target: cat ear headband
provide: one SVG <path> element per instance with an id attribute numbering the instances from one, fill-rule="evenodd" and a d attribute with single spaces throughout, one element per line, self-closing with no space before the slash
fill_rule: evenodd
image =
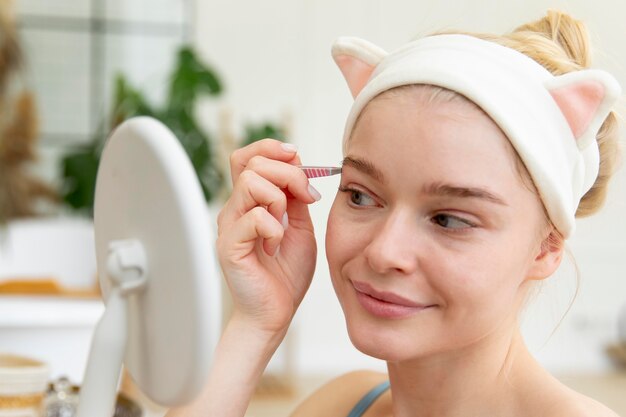
<path id="1" fill-rule="evenodd" d="M 408 44 L 390 54 L 372 44 L 359 38 L 339 38 L 333 46 L 332 53 L 355 99 L 347 120 L 343 142 L 344 153 L 357 117 L 369 101 L 384 91 L 403 85 L 416 84 L 428 84 L 443 87 L 463 95 L 483 109 L 505 133 L 529 171 L 551 220 L 564 237 L 568 238 L 575 229 L 575 213 L 581 198 L 592 186 L 598 174 L 599 152 L 595 137 L 621 92 L 620 86 L 610 74 L 600 70 L 583 70 L 555 76 L 529 57 L 512 49 L 467 35 L 447 34 L 426 37 Z"/>

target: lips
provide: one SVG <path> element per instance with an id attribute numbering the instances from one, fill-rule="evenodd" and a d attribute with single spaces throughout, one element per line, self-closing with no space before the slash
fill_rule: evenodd
<path id="1" fill-rule="evenodd" d="M 408 299 L 394 293 L 376 290 L 368 283 L 357 281 L 351 281 L 356 291 L 357 298 L 362 307 L 374 316 L 385 318 L 403 318 L 415 314 L 434 305 L 422 304 Z"/>
<path id="2" fill-rule="evenodd" d="M 353 285 L 357 291 L 381 301 L 407 307 L 423 308 L 427 306 L 412 301 L 398 295 L 390 292 L 378 291 L 374 289 L 371 285 L 364 282 L 352 281 Z"/>

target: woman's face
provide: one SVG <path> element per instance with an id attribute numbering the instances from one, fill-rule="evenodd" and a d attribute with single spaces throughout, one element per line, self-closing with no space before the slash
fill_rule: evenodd
<path id="1" fill-rule="evenodd" d="M 326 248 L 333 284 L 345 314 L 350 337 L 355 346 L 366 354 L 392 361 L 400 361 L 464 348 L 515 325 L 515 318 L 524 298 L 533 260 L 538 254 L 540 243 L 539 235 L 544 219 L 540 200 L 521 180 L 507 139 L 491 119 L 474 106 L 461 100 L 427 104 L 423 88 L 388 97 L 375 98 L 364 110 L 349 142 L 344 162 L 340 187 L 329 216 L 326 240 Z"/>

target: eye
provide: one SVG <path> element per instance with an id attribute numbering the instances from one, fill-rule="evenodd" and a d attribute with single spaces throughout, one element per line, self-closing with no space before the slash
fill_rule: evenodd
<path id="1" fill-rule="evenodd" d="M 433 222 L 439 225 L 444 228 L 449 229 L 465 229 L 470 228 L 476 226 L 474 224 L 468 221 L 455 216 L 447 215 L 449 214 L 438 214 L 433 217 Z"/>
<path id="2" fill-rule="evenodd" d="M 353 205 L 361 207 L 375 206 L 376 202 L 374 199 L 364 192 L 360 190 L 354 188 L 346 187 L 339 187 L 339 192 L 344 192 L 349 194 L 350 201 Z"/>

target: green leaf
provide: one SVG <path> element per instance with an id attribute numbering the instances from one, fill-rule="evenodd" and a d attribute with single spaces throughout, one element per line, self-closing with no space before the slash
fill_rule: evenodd
<path id="1" fill-rule="evenodd" d="M 99 161 L 99 156 L 91 149 L 87 149 L 65 156 L 62 160 L 62 174 L 64 181 L 62 192 L 63 200 L 71 207 L 77 210 L 85 211 L 92 215 L 94 201 L 96 180 Z"/>
<path id="2" fill-rule="evenodd" d="M 190 47 L 184 47 L 179 50 L 177 66 L 171 76 L 168 98 L 168 110 L 183 108 L 189 110 L 193 109 L 196 101 L 199 95 L 217 96 L 222 93 L 222 85 L 216 73 L 208 65 L 201 62 Z"/>
<path id="3" fill-rule="evenodd" d="M 246 134 L 242 142 L 241 147 L 246 146 L 256 141 L 267 138 L 271 138 L 283 141 L 286 141 L 286 136 L 284 130 L 276 125 L 271 123 L 262 123 L 258 125 L 250 124 L 246 125 L 245 130 Z"/>
<path id="4" fill-rule="evenodd" d="M 154 117 L 156 113 L 148 103 L 140 92 L 131 86 L 122 74 L 117 74 L 114 87 L 115 88 L 112 115 L 112 126 L 116 126 L 130 117 L 142 115 Z"/>

